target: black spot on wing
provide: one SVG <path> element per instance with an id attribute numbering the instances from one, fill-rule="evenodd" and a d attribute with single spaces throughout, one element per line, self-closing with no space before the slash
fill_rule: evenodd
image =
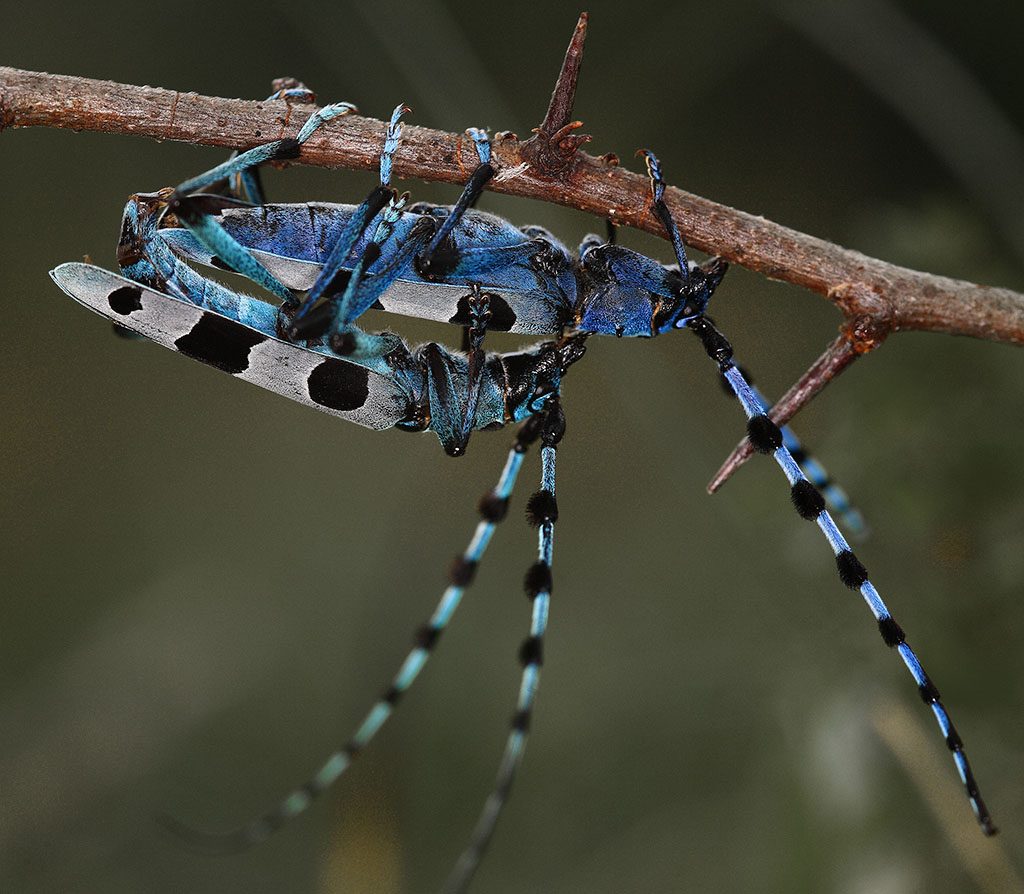
<path id="1" fill-rule="evenodd" d="M 490 316 L 487 323 L 487 330 L 507 332 L 511 330 L 517 321 L 517 315 L 505 300 L 500 296 L 494 293 L 488 293 Z M 461 296 L 457 304 L 456 312 L 447 322 L 464 326 L 471 326 L 471 320 L 469 304 L 470 295 Z"/>
<path id="2" fill-rule="evenodd" d="M 326 359 L 310 373 L 307 383 L 310 398 L 317 404 L 338 411 L 349 411 L 359 409 L 364 405 L 369 394 L 369 371 L 362 367 L 337 359 Z"/>
<path id="3" fill-rule="evenodd" d="M 237 322 L 209 313 L 204 313 L 189 333 L 177 339 L 174 343 L 175 348 L 185 355 L 232 374 L 244 372 L 249 367 L 249 353 L 251 348 L 266 341 L 267 336 Z"/>
<path id="4" fill-rule="evenodd" d="M 135 311 L 142 309 L 141 294 L 141 288 L 136 286 L 121 286 L 111 292 L 108 296 L 108 302 L 111 309 L 119 315 L 126 316 Z"/>

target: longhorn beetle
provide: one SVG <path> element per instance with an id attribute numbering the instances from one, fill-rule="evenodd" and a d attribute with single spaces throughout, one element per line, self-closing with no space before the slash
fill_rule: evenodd
<path id="1" fill-rule="evenodd" d="M 401 139 L 403 106 L 395 108 L 381 149 L 380 182 L 360 205 L 266 203 L 258 176 L 259 165 L 296 158 L 302 145 L 316 130 L 354 110 L 348 103 L 334 103 L 312 113 L 295 139 L 280 139 L 244 152 L 173 190 L 133 196 L 126 206 L 118 252 L 121 276 L 85 263 L 62 264 L 51 273 L 58 285 L 79 302 L 113 321 L 121 332 L 141 336 L 307 405 L 368 427 L 434 431 L 448 455 L 463 455 L 473 431 L 519 425 L 499 481 L 480 501 L 480 519 L 469 545 L 451 568 L 449 585 L 396 675 L 349 741 L 329 756 L 313 776 L 265 814 L 227 835 L 207 834 L 166 819 L 167 825 L 191 842 L 219 849 L 243 848 L 263 840 L 336 781 L 379 730 L 423 667 L 469 585 L 496 527 L 503 519 L 526 452 L 539 441 L 541 460 L 540 486 L 527 503 L 527 517 L 538 530 L 538 555 L 524 577 L 532 608 L 531 631 L 521 646 L 522 682 L 497 780 L 467 847 L 447 883 L 449 891 L 465 890 L 489 841 L 521 759 L 538 686 L 552 585 L 553 534 L 557 519 L 556 456 L 565 428 L 561 382 L 592 336 L 651 337 L 683 329 L 692 332 L 745 414 L 748 434 L 756 450 L 773 458 L 786 478 L 798 516 L 818 526 L 833 552 L 840 581 L 864 598 L 885 644 L 898 653 L 939 725 L 983 833 L 996 831 L 971 772 L 963 745 L 930 679 L 825 505 L 827 500 L 855 532 L 862 523 L 840 489 L 825 485 L 828 475 L 802 450 L 790 429 L 780 430 L 767 415 L 765 403 L 736 364 L 730 343 L 705 312 L 727 269 L 722 261 L 693 264 L 664 199 L 665 182 L 654 154 L 643 151 L 651 184 L 651 206 L 674 248 L 675 264 L 664 264 L 596 236 L 585 237 L 575 258 L 553 235 L 538 227 L 518 227 L 472 208 L 495 169 L 486 132 L 469 130 L 479 161 L 454 206 L 413 205 L 390 187 L 392 159 Z M 395 333 L 366 333 L 356 324 L 369 308 L 455 324 L 464 330 L 463 352 L 432 343 L 412 349 Z M 241 274 L 274 296 L 277 305 L 236 292 L 196 272 L 188 260 Z M 485 351 L 486 335 L 495 331 L 551 336 L 527 349 L 501 355 Z M 290 99 L 307 99 L 294 87 Z"/>

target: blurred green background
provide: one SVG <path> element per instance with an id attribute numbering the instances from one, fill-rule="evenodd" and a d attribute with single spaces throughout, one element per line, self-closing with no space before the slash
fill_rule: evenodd
<path id="1" fill-rule="evenodd" d="M 492 781 L 519 679 L 515 651 L 529 623 L 520 581 L 535 544 L 519 513 L 538 473 L 528 464 L 517 503 L 429 669 L 375 744 L 332 794 L 262 847 L 232 858 L 197 857 L 163 836 L 151 819 L 162 810 L 204 827 L 228 828 L 273 803 L 348 735 L 404 655 L 411 631 L 433 610 L 450 557 L 463 548 L 475 520 L 474 501 L 496 478 L 510 435 L 478 434 L 466 459 L 446 459 L 433 435 L 377 434 L 320 415 L 155 347 L 124 342 L 56 290 L 45 271 L 87 253 L 110 268 L 125 196 L 179 182 L 221 160 L 223 152 L 148 140 L 41 129 L 0 134 L 0 275 L 5 305 L 1 355 L 3 616 L 0 687 L 0 890 L 20 892 L 433 892 L 463 845 Z M 975 830 L 947 753 L 899 660 L 883 648 L 862 600 L 841 588 L 818 532 L 796 519 L 776 468 L 757 460 L 712 499 L 703 488 L 743 428 L 691 339 L 595 340 L 564 386 L 570 428 L 561 451 L 554 601 L 543 683 L 525 766 L 474 890 L 482 892 L 765 891 L 885 894 L 1014 890 L 1024 855 L 1024 468 L 1024 355 L 1010 347 L 936 335 L 904 334 L 855 367 L 799 418 L 798 429 L 867 513 L 874 535 L 858 551 L 946 698 L 1003 835 L 992 845 Z M 1024 290 L 1020 132 L 1024 128 L 1023 7 L 994 2 L 847 3 L 798 13 L 775 2 L 594 4 L 577 107 L 596 153 L 656 149 L 671 183 L 897 263 Z M 541 116 L 579 8 L 567 4 L 391 3 L 314 4 L 39 2 L 4 15 L 0 63 L 224 96 L 264 97 L 274 76 L 300 76 L 325 100 L 347 99 L 380 118 L 402 99 L 416 110 L 409 121 L 456 132 L 471 124 L 528 133 Z M 734 269 L 715 299 L 714 315 L 766 392 L 777 397 L 833 337 L 840 317 L 822 298 Z M 273 199 L 354 201 L 372 185 L 371 174 L 294 169 L 265 178 Z M 551 206 L 487 195 L 481 207 L 553 230 L 571 244 L 600 221 Z M 442 326 L 387 320 L 413 340 L 459 338 Z M 457 189 L 411 182 L 414 198 L 452 201 Z M 627 233 L 627 243 L 667 259 L 665 242 Z M 921 45 L 887 19 L 895 10 L 928 37 Z M 891 104 L 908 87 L 911 116 Z"/>

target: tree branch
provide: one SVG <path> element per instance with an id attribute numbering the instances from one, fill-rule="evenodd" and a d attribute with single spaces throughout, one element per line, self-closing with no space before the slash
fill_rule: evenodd
<path id="1" fill-rule="evenodd" d="M 813 290 L 834 303 L 845 317 L 837 339 L 770 412 L 777 424 L 786 422 L 857 357 L 870 352 L 894 332 L 910 330 L 941 332 L 1024 345 L 1024 294 L 920 272 L 881 261 L 678 189 L 668 188 L 664 198 L 687 244 L 769 277 Z M 237 150 L 295 134 L 313 107 L 284 102 L 229 99 L 0 67 L 0 129 L 39 126 L 135 135 Z M 595 157 L 580 151 L 588 137 L 574 133 L 581 123 L 571 119 L 587 24 L 585 12 L 576 26 L 545 117 L 529 140 L 521 141 L 509 131 L 495 136 L 493 162 L 498 171 L 486 186 L 494 191 L 567 206 L 664 237 L 664 227 L 651 210 L 649 179 L 621 168 L 615 155 Z M 407 125 L 393 163 L 396 177 L 462 184 L 478 161 L 472 143 L 463 136 Z M 297 164 L 370 170 L 377 166 L 387 124 L 351 114 L 321 129 L 303 147 Z M 730 456 L 709 489 L 717 489 L 752 452 L 744 441 Z"/>
<path id="2" fill-rule="evenodd" d="M 1002 288 L 979 285 L 896 266 L 672 187 L 664 196 L 689 245 L 775 279 L 808 288 L 835 302 L 848 322 L 864 316 L 873 323 L 866 335 L 847 325 L 848 336 L 868 349 L 890 332 L 912 330 L 943 332 L 1024 345 L 1024 295 Z M 263 102 L 202 96 L 163 89 L 0 67 L 0 129 L 39 126 L 142 136 L 235 150 L 248 148 L 287 135 L 294 136 L 311 107 L 293 108 L 283 101 Z M 581 153 L 576 164 L 562 176 L 542 172 L 523 157 L 523 142 L 506 132 L 495 141 L 494 154 L 499 173 L 486 187 L 495 191 L 567 206 L 664 237 L 663 227 L 651 211 L 647 177 L 617 167 L 614 161 Z M 471 144 L 461 135 L 407 125 L 393 165 L 396 176 L 442 182 L 462 183 L 477 159 Z M 312 166 L 369 169 L 377 166 L 386 123 L 352 114 L 319 131 L 303 148 L 298 163 Z"/>

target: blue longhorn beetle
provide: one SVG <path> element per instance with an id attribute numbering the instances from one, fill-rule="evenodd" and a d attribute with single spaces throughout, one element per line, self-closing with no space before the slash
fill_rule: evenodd
<path id="1" fill-rule="evenodd" d="M 113 321 L 118 332 L 141 336 L 314 408 L 374 429 L 434 430 L 448 455 L 462 455 L 472 432 L 521 422 L 498 483 L 479 502 L 481 517 L 471 542 L 451 567 L 449 584 L 395 677 L 348 742 L 273 809 L 228 834 L 200 833 L 169 818 L 164 822 L 190 842 L 223 850 L 244 848 L 264 839 L 337 780 L 378 731 L 417 676 L 466 591 L 506 506 L 530 444 L 541 443 L 541 487 L 528 500 L 527 517 L 539 530 L 538 557 L 526 574 L 525 587 L 532 600 L 532 627 L 520 650 L 523 680 L 498 776 L 469 843 L 448 880 L 446 891 L 465 891 L 488 843 L 522 756 L 539 679 L 552 582 L 556 450 L 566 427 L 559 393 L 563 375 L 582 357 L 589 335 L 650 337 L 683 328 L 694 333 L 747 416 L 747 433 L 758 452 L 772 455 L 789 482 L 793 504 L 800 516 L 817 524 L 833 551 L 841 583 L 862 594 L 887 646 L 896 649 L 938 722 L 983 833 L 996 833 L 958 736 L 936 690 L 827 508 L 828 504 L 855 534 L 862 530 L 863 520 L 820 465 L 804 451 L 788 427 L 778 428 L 767 414 L 765 402 L 734 362 L 732 347 L 704 312 L 728 265 L 714 257 L 701 266 L 688 261 L 680 233 L 663 199 L 665 185 L 657 158 L 643 151 L 652 187 L 652 210 L 664 226 L 678 263 L 669 266 L 593 235 L 584 238 L 576 260 L 556 238 L 540 227 L 520 227 L 472 208 L 494 171 L 486 132 L 469 129 L 479 160 L 455 206 L 411 205 L 390 187 L 392 160 L 401 136 L 402 104 L 391 116 L 381 153 L 380 182 L 361 204 L 266 204 L 257 169 L 266 162 L 295 159 L 302 144 L 324 123 L 355 110 L 345 102 L 314 111 L 295 139 L 280 139 L 246 151 L 172 190 L 133 196 L 126 206 L 117 254 L 122 276 L 82 262 L 59 265 L 50 275 L 72 298 Z M 395 333 L 365 333 L 355 323 L 369 308 L 460 325 L 465 349 L 459 353 L 432 342 L 411 350 Z M 280 299 L 279 306 L 238 293 L 197 273 L 186 260 L 239 273 Z M 558 337 L 519 352 L 488 354 L 482 346 L 487 330 Z M 295 101 L 313 101 L 300 87 L 274 94 Z"/>

